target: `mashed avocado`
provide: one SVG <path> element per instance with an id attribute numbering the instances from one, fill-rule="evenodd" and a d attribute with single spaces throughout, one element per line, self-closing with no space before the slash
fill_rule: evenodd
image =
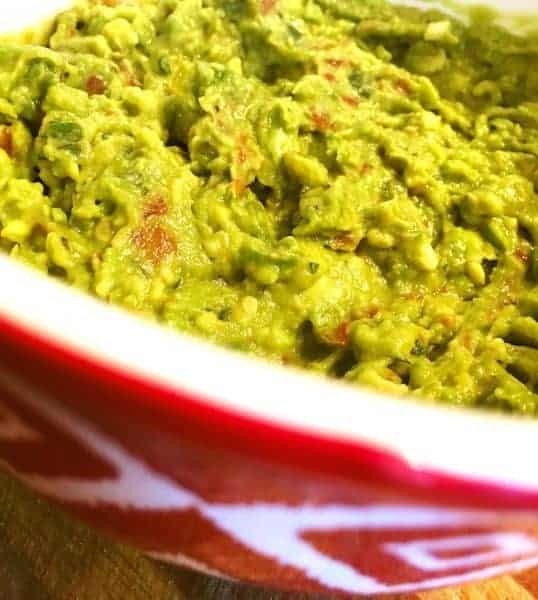
<path id="1" fill-rule="evenodd" d="M 538 414 L 538 46 L 536 41 L 511 35 L 485 19 L 469 27 L 438 12 L 391 6 L 379 0 L 85 0 L 37 34 L 5 39 L 0 45 L 0 248 L 51 276 L 175 328 L 242 351 L 391 392 L 412 392 L 444 403 L 494 407 L 525 414 Z"/>

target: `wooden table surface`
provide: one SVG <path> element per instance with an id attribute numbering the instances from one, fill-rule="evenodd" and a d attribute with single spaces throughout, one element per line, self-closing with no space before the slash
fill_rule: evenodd
<path id="1" fill-rule="evenodd" d="M 266 591 L 221 581 L 155 562 L 126 547 L 112 543 L 52 507 L 6 475 L 0 474 L 0 600 L 255 600 L 314 600 L 311 596 Z M 538 572 L 528 572 L 457 589 L 445 590 L 391 598 L 401 600 L 524 600 L 538 598 Z"/>

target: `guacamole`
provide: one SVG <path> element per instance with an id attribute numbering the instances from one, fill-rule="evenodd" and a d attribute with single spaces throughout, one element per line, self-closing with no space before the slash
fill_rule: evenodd
<path id="1" fill-rule="evenodd" d="M 469 26 L 440 12 L 393 6 L 379 0 L 85 0 L 36 33 L 6 38 L 0 44 L 0 246 L 5 252 L 62 281 L 169 326 L 251 354 L 392 393 L 413 393 L 438 402 L 496 408 L 526 414 L 538 414 L 538 42 L 511 34 L 482 17 Z"/>

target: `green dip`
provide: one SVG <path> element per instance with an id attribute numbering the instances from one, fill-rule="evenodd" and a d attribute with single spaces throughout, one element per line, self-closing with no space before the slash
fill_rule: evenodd
<path id="1" fill-rule="evenodd" d="M 391 6 L 379 0 L 89 0 L 62 14 L 41 32 L 5 39 L 0 45 L 0 248 L 53 277 L 164 324 L 261 357 L 395 393 L 412 392 L 443 403 L 492 407 L 532 415 L 538 408 L 538 41 L 509 34 L 484 17 L 469 27 L 438 12 Z"/>

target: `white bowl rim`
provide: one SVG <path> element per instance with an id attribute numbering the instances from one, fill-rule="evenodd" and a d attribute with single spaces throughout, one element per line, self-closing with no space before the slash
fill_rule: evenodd
<path id="1" fill-rule="evenodd" d="M 322 439 L 367 446 L 396 456 L 412 468 L 534 493 L 538 491 L 538 476 L 533 460 L 525 460 L 538 454 L 538 420 L 438 405 L 412 399 L 392 397 L 364 388 L 327 380 L 288 368 L 277 366 L 214 346 L 153 323 L 59 283 L 5 256 L 0 256 L 0 316 L 13 325 L 97 363 L 160 385 L 169 390 L 189 393 L 205 405 Z"/>

